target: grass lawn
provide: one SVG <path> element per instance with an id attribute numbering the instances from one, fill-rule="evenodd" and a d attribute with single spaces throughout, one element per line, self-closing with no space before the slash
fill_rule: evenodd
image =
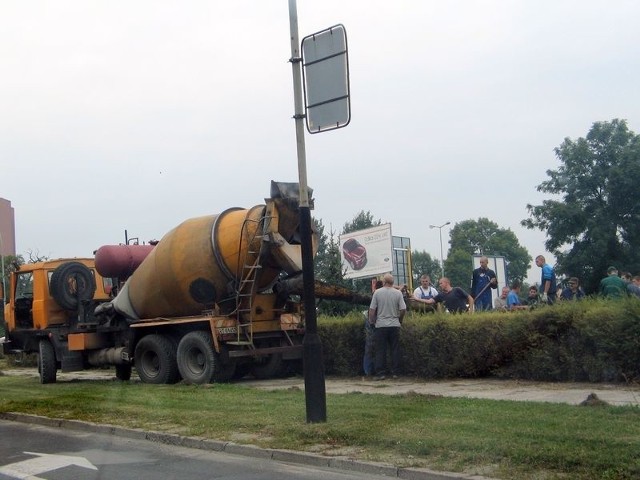
<path id="1" fill-rule="evenodd" d="M 220 384 L 202 386 L 178 385 L 159 385 L 101 380 L 73 381 L 41 386 L 33 377 L 0 376 L 0 411 L 28 413 L 58 418 L 75 419 L 252 444 L 264 447 L 302 450 L 391 463 L 400 466 L 421 466 L 440 470 L 471 473 L 506 479 L 640 479 L 640 409 L 633 407 L 585 407 L 557 404 L 444 398 L 411 393 L 397 396 L 355 393 L 327 396 L 327 423 L 308 425 L 305 421 L 305 396 L 299 389 L 263 391 L 240 385 Z"/>

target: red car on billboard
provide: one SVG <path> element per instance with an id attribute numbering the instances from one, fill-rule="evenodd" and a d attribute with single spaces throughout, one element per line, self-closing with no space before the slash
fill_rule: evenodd
<path id="1" fill-rule="evenodd" d="M 361 270 L 366 265 L 367 261 L 367 256 L 365 247 L 356 240 L 357 239 L 352 238 L 346 241 L 343 245 L 343 255 L 345 259 L 350 265 L 353 270 Z"/>

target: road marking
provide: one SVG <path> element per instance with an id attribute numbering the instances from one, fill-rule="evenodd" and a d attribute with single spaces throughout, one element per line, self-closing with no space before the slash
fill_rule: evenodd
<path id="1" fill-rule="evenodd" d="M 60 455 L 31 452 L 22 452 L 29 455 L 34 455 L 37 457 L 0 467 L 0 473 L 16 479 L 38 480 L 37 475 L 46 472 L 73 465 L 94 470 L 99 469 L 86 459 L 82 457 Z"/>

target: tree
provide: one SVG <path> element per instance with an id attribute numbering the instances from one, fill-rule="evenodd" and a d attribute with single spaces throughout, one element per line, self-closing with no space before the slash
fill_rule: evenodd
<path id="1" fill-rule="evenodd" d="M 4 296 L 0 302 L 0 307 L 2 310 L 0 314 L 0 325 L 4 325 L 4 306 L 9 296 L 10 285 L 9 282 L 11 273 L 16 271 L 19 267 L 25 263 L 24 259 L 22 255 L 12 256 L 14 255 L 3 256 L 4 268 L 4 278 L 0 277 L 0 282 L 6 289 L 3 293 Z"/>
<path id="2" fill-rule="evenodd" d="M 314 227 L 318 238 L 318 248 L 317 253 L 314 259 L 314 274 L 316 278 L 325 281 L 329 281 L 332 260 L 329 253 L 329 237 L 325 232 L 325 228 L 322 220 L 313 218 Z"/>
<path id="3" fill-rule="evenodd" d="M 468 292 L 470 291 L 471 279 L 473 267 L 471 254 L 461 249 L 451 250 L 450 251 L 445 262 L 445 274 L 450 280 L 453 286 L 461 287 Z"/>
<path id="4" fill-rule="evenodd" d="M 547 171 L 548 179 L 537 186 L 537 190 L 556 197 L 542 201 L 542 205 L 527 205 L 530 217 L 520 223 L 531 229 L 539 229 L 547 233 L 546 247 L 557 259 L 556 272 L 568 276 L 575 276 L 580 278 L 585 291 L 594 293 L 609 264 L 624 270 L 640 272 L 640 201 L 640 137 L 628 129 L 626 121 L 615 119 L 610 122 L 595 122 L 586 137 L 573 140 L 567 138 L 554 151 L 561 164 L 557 169 Z"/>
<path id="5" fill-rule="evenodd" d="M 328 235 L 324 233 L 324 227 L 321 220 L 314 220 L 319 236 L 319 245 L 318 252 L 315 258 L 315 278 L 320 281 L 339 286 L 349 286 L 349 282 L 344 279 L 344 274 L 342 266 L 339 245 L 334 231 L 330 231 Z"/>
<path id="6" fill-rule="evenodd" d="M 379 219 L 374 221 L 373 215 L 368 211 L 361 210 L 353 219 L 353 220 L 344 224 L 342 233 L 344 234 L 377 226 L 382 224 L 382 221 Z"/>
<path id="7" fill-rule="evenodd" d="M 382 224 L 382 220 L 374 218 L 370 211 L 361 210 L 353 219 L 352 221 L 344 224 L 342 234 L 345 234 L 377 226 Z M 351 288 L 360 293 L 371 293 L 371 282 L 369 277 L 364 279 L 355 279 L 351 280 Z"/>
<path id="8" fill-rule="evenodd" d="M 325 233 L 322 221 L 313 219 L 319 236 L 319 244 L 318 253 L 315 259 L 315 275 L 317 279 L 330 284 L 345 287 L 356 292 L 369 294 L 371 290 L 370 279 L 362 279 L 348 280 L 344 279 L 344 274 L 339 242 L 334 232 Z M 343 227 L 343 234 L 368 228 L 382 224 L 381 220 L 375 220 L 370 212 L 360 211 L 351 222 L 347 222 Z M 349 303 L 324 299 L 318 304 L 318 308 L 321 313 L 331 315 L 343 315 L 355 309 L 361 309 L 363 306 L 355 306 Z"/>
<path id="9" fill-rule="evenodd" d="M 314 274 L 317 281 L 325 282 L 332 285 L 345 286 L 349 286 L 343 277 L 339 246 L 337 243 L 334 232 L 325 233 L 325 228 L 322 220 L 313 219 L 318 238 L 318 251 L 314 261 Z M 341 302 L 332 301 L 321 299 L 318 303 L 318 309 L 320 313 L 331 315 L 339 315 L 349 310 L 349 308 Z"/>
<path id="10" fill-rule="evenodd" d="M 466 220 L 456 224 L 450 231 L 450 252 L 445 263 L 445 269 L 447 276 L 451 278 L 454 283 L 458 280 L 460 286 L 469 287 L 473 270 L 472 255 L 504 256 L 508 264 L 508 279 L 499 279 L 510 281 L 517 280 L 521 282 L 526 278 L 531 258 L 526 248 L 520 245 L 516 235 L 509 229 L 500 228 L 497 224 L 487 218 L 482 217 L 477 220 Z M 452 255 L 454 252 L 463 252 L 465 255 Z M 460 278 L 453 277 L 454 274 L 460 276 Z"/>
<path id="11" fill-rule="evenodd" d="M 0 277 L 0 283 L 4 280 L 3 286 L 6 286 L 6 291 L 4 293 L 5 302 L 9 295 L 9 281 L 11 273 L 17 271 L 20 266 L 26 263 L 34 263 L 50 260 L 48 256 L 42 255 L 37 251 L 27 250 L 28 262 L 25 262 L 25 259 L 23 255 L 7 255 L 3 257 L 4 265 L 4 279 Z"/>
<path id="12" fill-rule="evenodd" d="M 439 260 L 434 259 L 425 251 L 416 251 L 411 253 L 411 259 L 414 285 L 419 285 L 419 279 L 421 275 L 426 274 L 430 276 L 433 283 L 437 283 L 437 278 L 440 278 L 441 268 Z"/>
<path id="13" fill-rule="evenodd" d="M 33 250 L 29 249 L 28 251 L 27 249 L 27 254 L 28 258 L 27 263 L 35 263 L 47 261 L 50 259 L 49 256 L 43 255 L 37 250 Z"/>

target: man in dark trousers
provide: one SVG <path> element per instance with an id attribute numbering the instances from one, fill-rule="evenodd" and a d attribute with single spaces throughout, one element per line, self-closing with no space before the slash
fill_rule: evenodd
<path id="1" fill-rule="evenodd" d="M 492 310 L 492 296 L 491 289 L 497 289 L 498 285 L 497 278 L 495 272 L 488 268 L 488 259 L 485 255 L 480 258 L 480 267 L 474 270 L 472 277 L 471 295 L 474 299 L 475 303 L 475 308 L 481 310 Z"/>
<path id="2" fill-rule="evenodd" d="M 401 291 L 393 288 L 394 280 L 392 274 L 385 274 L 383 278 L 383 288 L 377 289 L 373 294 L 369 310 L 369 322 L 375 325 L 375 334 L 374 338 L 375 346 L 375 380 L 385 380 L 387 346 L 391 352 L 391 373 L 394 378 L 399 374 L 400 358 L 400 330 L 402 321 L 406 311 L 406 305 Z"/>
<path id="3" fill-rule="evenodd" d="M 375 322 L 371 323 L 369 319 L 369 310 L 364 311 L 365 317 L 365 348 L 363 360 L 363 369 L 366 377 L 374 374 L 375 368 L 374 348 L 375 334 Z M 377 279 L 373 292 L 383 287 L 383 282 Z"/>

